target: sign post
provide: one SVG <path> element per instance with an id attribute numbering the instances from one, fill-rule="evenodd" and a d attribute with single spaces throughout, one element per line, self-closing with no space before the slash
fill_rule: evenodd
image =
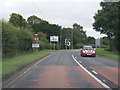
<path id="1" fill-rule="evenodd" d="M 57 36 L 50 36 L 50 42 L 54 42 L 54 51 L 55 49 L 55 42 L 58 42 L 59 41 L 59 37 Z"/>
<path id="2" fill-rule="evenodd" d="M 39 42 L 40 38 L 39 39 L 38 34 L 35 34 L 35 39 L 34 37 L 35 42 L 36 43 L 32 44 L 32 48 L 35 48 L 35 51 L 38 51 L 38 49 L 40 46 Z"/>
<path id="3" fill-rule="evenodd" d="M 69 47 L 69 50 L 71 45 L 70 39 L 65 39 L 65 45 L 67 50 L 67 47 Z"/>
<path id="4" fill-rule="evenodd" d="M 98 47 L 102 47 L 101 46 L 100 38 L 97 38 L 95 44 L 96 44 L 96 48 Z"/>

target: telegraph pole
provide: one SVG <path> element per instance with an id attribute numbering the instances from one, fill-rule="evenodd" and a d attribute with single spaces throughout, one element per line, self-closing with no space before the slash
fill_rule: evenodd
<path id="1" fill-rule="evenodd" d="M 72 43 L 71 41 L 72 45 L 71 43 L 72 46 L 72 50 L 73 48 L 73 29 L 71 29 L 71 39 Z"/>
<path id="2" fill-rule="evenodd" d="M 60 49 L 62 49 L 62 28 L 60 31 Z"/>

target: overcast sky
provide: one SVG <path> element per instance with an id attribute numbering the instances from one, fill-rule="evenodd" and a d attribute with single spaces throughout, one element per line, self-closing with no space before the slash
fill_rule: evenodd
<path id="1" fill-rule="evenodd" d="M 51 23 L 61 25 L 63 27 L 73 27 L 71 26 L 75 23 L 81 24 L 79 25 L 83 26 L 83 30 L 86 31 L 87 36 L 95 36 L 93 37 L 98 38 L 104 36 L 100 34 L 100 33 L 93 30 L 92 24 L 94 21 L 93 17 L 97 11 L 97 10 L 101 9 L 100 5 L 98 4 L 103 0 L 0 0 L 2 4 L 2 6 L 0 8 L 0 16 L 6 20 L 8 20 L 10 16 L 11 13 L 18 13 L 23 16 L 23 18 L 27 19 L 29 16 L 34 15 L 35 15 L 41 18 L 50 22 Z"/>

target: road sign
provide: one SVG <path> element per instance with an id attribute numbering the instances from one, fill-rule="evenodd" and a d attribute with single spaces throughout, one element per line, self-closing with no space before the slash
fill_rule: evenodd
<path id="1" fill-rule="evenodd" d="M 50 42 L 58 42 L 59 40 L 58 41 L 58 36 L 50 36 Z"/>
<path id="2" fill-rule="evenodd" d="M 34 47 L 39 48 L 39 44 L 32 44 L 32 48 L 36 48 Z"/>
<path id="3" fill-rule="evenodd" d="M 36 37 L 35 36 L 34 40 L 40 40 L 40 38 Z"/>
<path id="4" fill-rule="evenodd" d="M 71 45 L 70 40 L 71 39 L 65 39 L 65 45 L 70 46 Z"/>
<path id="5" fill-rule="evenodd" d="M 98 37 L 96 40 L 96 46 L 100 46 L 101 45 L 100 40 Z"/>
<path id="6" fill-rule="evenodd" d="M 40 37 L 39 39 L 38 34 L 35 34 L 35 36 L 34 40 L 40 40 Z"/>

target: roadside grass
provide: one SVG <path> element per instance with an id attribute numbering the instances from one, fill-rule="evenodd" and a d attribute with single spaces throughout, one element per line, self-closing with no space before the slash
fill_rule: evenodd
<path id="1" fill-rule="evenodd" d="M 97 49 L 96 52 L 98 55 L 104 56 L 109 58 L 118 60 L 118 56 L 119 56 L 117 52 L 111 51 L 107 51 L 102 48 L 101 49 Z"/>
<path id="2" fill-rule="evenodd" d="M 20 56 L 18 56 L 13 58 L 7 59 L 2 61 L 2 76 L 4 77 L 11 73 L 12 73 L 23 67 L 24 67 L 28 64 L 33 62 L 47 55 L 51 52 L 55 50 L 42 50 L 42 51 L 30 53 L 31 54 L 27 54 Z"/>

